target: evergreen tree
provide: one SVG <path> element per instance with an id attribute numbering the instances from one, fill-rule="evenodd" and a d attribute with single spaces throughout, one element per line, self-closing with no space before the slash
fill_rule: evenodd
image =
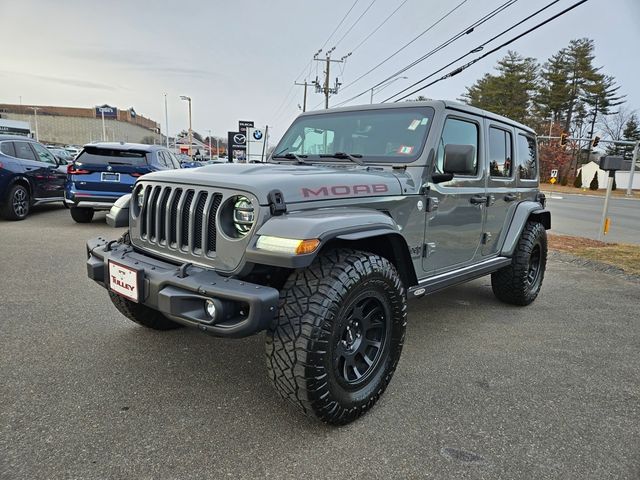
<path id="1" fill-rule="evenodd" d="M 635 141 L 640 140 L 640 126 L 638 123 L 638 119 L 634 113 L 627 122 L 623 131 L 622 136 L 624 140 Z M 633 154 L 634 147 L 629 145 L 621 146 L 621 154 L 626 158 L 631 159 Z"/>
<path id="2" fill-rule="evenodd" d="M 614 175 L 613 179 L 612 190 L 617 190 L 617 187 L 615 175 Z"/>
<path id="3" fill-rule="evenodd" d="M 595 171 L 594 176 L 590 183 L 589 188 L 589 189 L 594 191 L 599 189 L 598 175 L 596 170 L 596 173 Z"/>
<path id="4" fill-rule="evenodd" d="M 538 70 L 538 65 L 535 59 L 523 57 L 514 51 L 509 51 L 506 56 L 499 61 L 496 67 L 497 74 L 486 74 L 472 85 L 462 97 L 462 100 L 469 104 L 510 118 L 525 124 L 532 121 L 532 106 L 534 94 L 537 88 Z"/>
<path id="5" fill-rule="evenodd" d="M 574 182 L 574 187 L 577 188 L 582 188 L 582 169 L 580 169 L 580 170 L 578 173 Z"/>

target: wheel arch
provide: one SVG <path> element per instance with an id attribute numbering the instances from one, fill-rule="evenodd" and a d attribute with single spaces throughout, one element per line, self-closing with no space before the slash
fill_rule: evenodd
<path id="1" fill-rule="evenodd" d="M 14 185 L 18 184 L 23 186 L 27 189 L 32 201 L 33 199 L 33 187 L 30 181 L 25 176 L 21 175 L 17 175 L 10 179 L 7 185 L 7 196 L 9 191 Z"/>
<path id="2" fill-rule="evenodd" d="M 385 258 L 391 262 L 395 267 L 406 289 L 418 284 L 418 280 L 408 247 L 402 235 L 396 232 L 387 231 L 379 230 L 366 230 L 354 233 L 348 234 L 337 235 L 323 243 L 322 247 L 318 254 L 337 248 L 346 248 L 375 254 Z"/>
<path id="3" fill-rule="evenodd" d="M 502 256 L 510 257 L 512 256 L 523 230 L 527 222 L 532 221 L 538 222 L 542 224 L 546 230 L 551 229 L 551 213 L 543 207 L 540 203 L 532 201 L 525 201 L 518 205 L 510 224 L 505 238 L 501 252 Z"/>

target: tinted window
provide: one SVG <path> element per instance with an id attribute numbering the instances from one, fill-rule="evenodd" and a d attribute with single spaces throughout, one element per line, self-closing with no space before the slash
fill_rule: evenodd
<path id="1" fill-rule="evenodd" d="M 20 142 L 16 141 L 18 142 L 14 142 L 14 146 L 16 153 L 16 157 L 19 158 L 29 160 L 36 160 L 35 155 L 28 142 Z"/>
<path id="2" fill-rule="evenodd" d="M 281 141 L 275 151 L 275 155 L 289 153 L 314 156 L 339 152 L 363 155 L 363 161 L 386 161 L 405 162 L 415 160 L 422 150 L 433 115 L 433 109 L 429 107 L 367 110 L 328 113 L 300 117 L 294 122 Z"/>
<path id="3" fill-rule="evenodd" d="M 511 177 L 512 169 L 512 138 L 511 133 L 501 129 L 491 127 L 489 130 L 489 161 L 490 175 L 493 177 Z"/>
<path id="4" fill-rule="evenodd" d="M 76 162 L 83 164 L 102 164 L 123 165 L 142 166 L 147 164 L 146 153 L 141 151 L 129 150 L 126 151 L 122 150 L 109 149 L 92 147 L 87 147 L 76 157 Z"/>
<path id="5" fill-rule="evenodd" d="M 33 143 L 32 146 L 36 152 L 38 156 L 40 161 L 51 164 L 55 165 L 57 164 L 54 155 L 43 146 L 35 143 Z"/>
<path id="6" fill-rule="evenodd" d="M 0 150 L 3 154 L 15 157 L 15 150 L 13 144 L 13 142 L 9 142 L 5 141 L 5 142 L 0 143 Z"/>
<path id="7" fill-rule="evenodd" d="M 474 174 L 477 174 L 478 144 L 478 127 L 476 123 L 453 118 L 447 118 L 439 144 L 438 153 L 436 162 L 435 171 L 439 173 L 443 173 L 444 155 L 445 146 L 449 144 L 468 145 L 472 145 L 475 147 L 474 168 Z"/>
<path id="8" fill-rule="evenodd" d="M 536 143 L 534 139 L 521 134 L 519 134 L 517 141 L 518 165 L 520 179 L 536 179 L 537 175 L 537 160 Z"/>

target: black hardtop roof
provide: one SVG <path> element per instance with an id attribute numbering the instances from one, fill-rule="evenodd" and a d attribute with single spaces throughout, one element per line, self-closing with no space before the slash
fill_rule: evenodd
<path id="1" fill-rule="evenodd" d="M 427 101 L 416 101 L 392 103 L 358 105 L 345 107 L 334 108 L 326 110 L 319 110 L 302 113 L 300 117 L 315 115 L 321 115 L 326 113 L 371 110 L 394 108 L 412 108 L 426 106 L 434 107 L 436 110 L 446 108 L 490 119 L 516 127 L 527 132 L 535 135 L 535 131 L 529 127 L 506 117 L 462 103 L 449 100 L 429 100 Z"/>

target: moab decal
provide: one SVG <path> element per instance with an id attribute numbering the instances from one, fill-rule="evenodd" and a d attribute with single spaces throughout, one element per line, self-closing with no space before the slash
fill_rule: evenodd
<path id="1" fill-rule="evenodd" d="M 304 187 L 301 189 L 304 198 L 315 197 L 341 196 L 358 195 L 363 195 L 380 193 L 384 193 L 388 191 L 388 188 L 386 184 L 361 184 L 357 185 L 345 185 L 323 186 L 316 189 Z"/>

